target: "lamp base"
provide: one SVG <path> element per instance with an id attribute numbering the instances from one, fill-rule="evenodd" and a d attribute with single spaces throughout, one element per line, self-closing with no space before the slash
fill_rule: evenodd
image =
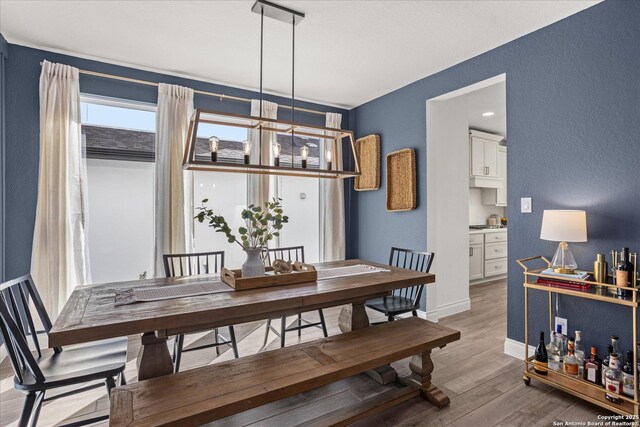
<path id="1" fill-rule="evenodd" d="M 555 254 L 552 260 L 552 267 L 554 272 L 562 274 L 573 274 L 577 268 L 577 264 L 567 242 L 563 241 L 559 243 L 559 244 Z"/>

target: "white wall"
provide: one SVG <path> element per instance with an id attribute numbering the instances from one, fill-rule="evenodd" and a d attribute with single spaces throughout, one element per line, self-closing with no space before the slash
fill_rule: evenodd
<path id="1" fill-rule="evenodd" d="M 145 271 L 152 276 L 153 268 L 153 239 L 154 217 L 153 210 L 154 188 L 154 163 L 141 162 L 87 159 L 88 190 L 88 234 L 91 281 L 95 283 L 115 281 L 134 280 Z"/>
<path id="2" fill-rule="evenodd" d="M 469 225 L 482 225 L 487 224 L 487 218 L 493 214 L 498 214 L 501 219 L 505 213 L 505 208 L 489 205 L 482 205 L 482 189 L 478 188 L 469 188 Z"/>
<path id="3" fill-rule="evenodd" d="M 432 270 L 436 275 L 436 286 L 427 286 L 427 317 L 433 319 L 469 309 L 468 250 L 469 176 L 469 156 L 467 102 L 466 97 L 458 97 L 446 100 L 427 101 L 427 250 L 435 252 Z"/>

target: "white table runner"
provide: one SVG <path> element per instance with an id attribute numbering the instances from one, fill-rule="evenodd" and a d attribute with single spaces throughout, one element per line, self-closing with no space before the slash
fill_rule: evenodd
<path id="1" fill-rule="evenodd" d="M 318 280 L 323 280 L 327 279 L 351 276 L 366 274 L 376 273 L 381 272 L 388 272 L 391 270 L 364 264 L 357 264 L 357 265 L 324 269 L 318 271 Z"/>
<path id="2" fill-rule="evenodd" d="M 231 287 L 220 281 L 197 284 L 188 284 L 158 287 L 136 288 L 121 290 L 116 290 L 115 301 L 115 306 L 131 304 L 139 302 L 157 301 L 216 293 L 234 291 Z"/>

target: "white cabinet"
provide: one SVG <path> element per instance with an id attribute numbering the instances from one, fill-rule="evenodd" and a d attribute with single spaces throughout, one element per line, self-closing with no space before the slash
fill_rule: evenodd
<path id="1" fill-rule="evenodd" d="M 483 232 L 475 232 L 469 234 L 469 281 L 478 281 L 496 276 L 500 276 L 507 273 L 507 231 L 497 231 L 492 230 Z"/>
<path id="2" fill-rule="evenodd" d="M 499 162 L 499 142 L 505 139 L 501 136 L 472 130 L 470 132 L 470 187 L 491 188 L 500 188 L 503 184 L 499 176 L 498 166 Z"/>
<path id="3" fill-rule="evenodd" d="M 469 280 L 473 280 L 482 279 L 484 276 L 483 271 L 484 263 L 483 248 L 483 244 L 470 244 L 469 249 Z"/>
<path id="4" fill-rule="evenodd" d="M 499 146 L 498 151 L 498 161 L 497 166 L 498 176 L 502 183 L 501 187 L 496 189 L 490 188 L 482 188 L 482 204 L 484 205 L 507 206 L 507 147 L 503 146 Z"/>

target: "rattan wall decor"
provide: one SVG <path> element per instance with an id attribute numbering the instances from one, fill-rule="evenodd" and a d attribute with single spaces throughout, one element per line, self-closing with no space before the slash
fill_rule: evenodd
<path id="1" fill-rule="evenodd" d="M 376 190 L 380 188 L 380 135 L 369 135 L 356 140 L 355 145 L 356 156 L 359 160 L 360 166 L 360 175 L 355 177 L 354 188 L 357 191 L 365 191 Z"/>
<path id="2" fill-rule="evenodd" d="M 417 208 L 416 171 L 415 150 L 411 149 L 403 149 L 391 153 L 386 156 L 386 177 L 387 181 L 386 194 L 386 209 L 389 211 L 408 211 Z"/>

